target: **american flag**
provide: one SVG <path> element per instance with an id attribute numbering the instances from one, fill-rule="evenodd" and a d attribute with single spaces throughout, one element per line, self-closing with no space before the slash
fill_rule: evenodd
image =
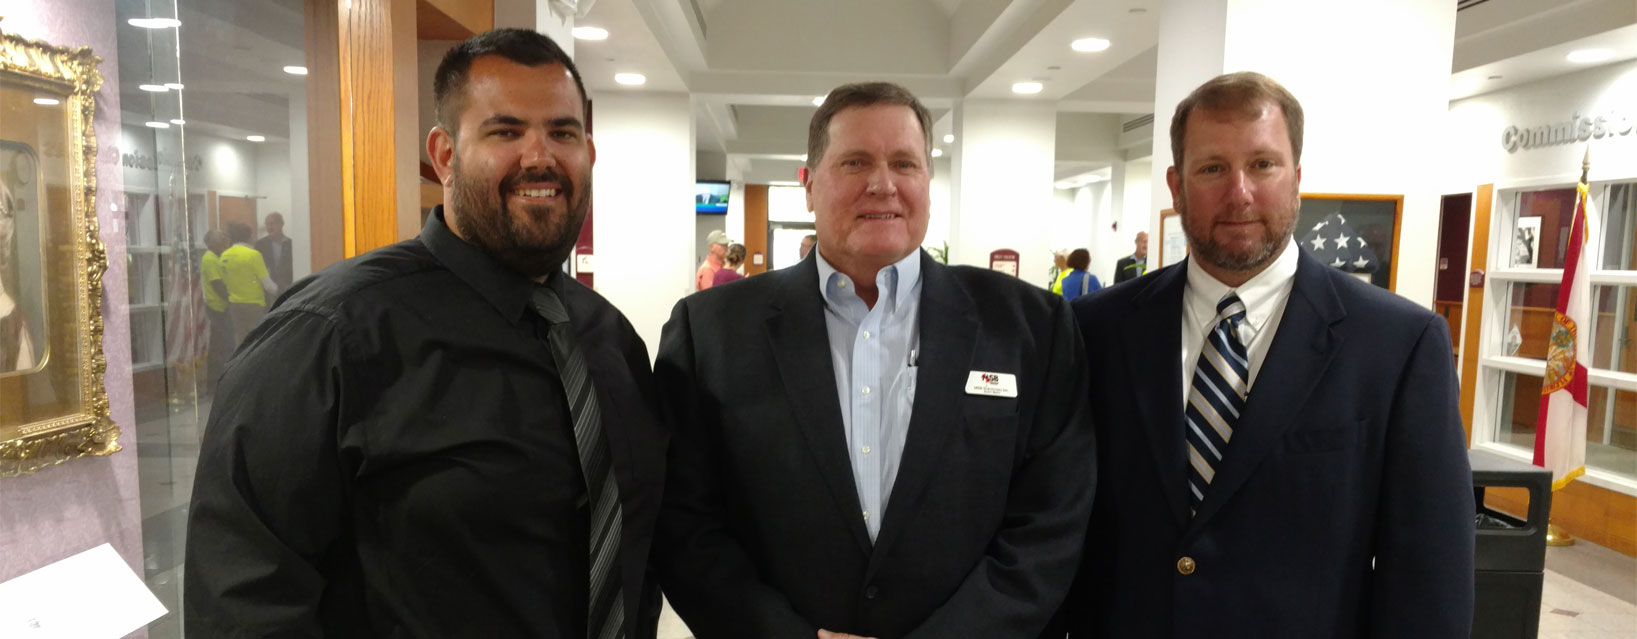
<path id="1" fill-rule="evenodd" d="M 184 240 L 170 254 L 168 285 L 162 289 L 167 296 L 165 310 L 167 363 L 172 366 L 198 364 L 204 357 L 208 347 L 209 327 L 197 259 Z"/>
<path id="2" fill-rule="evenodd" d="M 1337 211 L 1315 225 L 1303 238 L 1302 242 L 1319 261 L 1348 273 L 1373 273 L 1378 269 L 1379 261 L 1375 252 L 1368 244 L 1347 222 L 1343 215 Z"/>

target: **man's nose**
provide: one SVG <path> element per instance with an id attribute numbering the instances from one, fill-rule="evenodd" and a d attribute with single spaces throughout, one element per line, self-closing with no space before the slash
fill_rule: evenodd
<path id="1" fill-rule="evenodd" d="M 896 185 L 892 179 L 893 175 L 889 166 L 884 165 L 871 171 L 868 177 L 868 192 L 877 195 L 890 196 L 896 194 Z"/>
<path id="2" fill-rule="evenodd" d="M 524 146 L 520 155 L 520 163 L 523 168 L 532 169 L 548 168 L 555 164 L 555 156 L 551 153 L 546 134 L 542 132 L 531 132 L 524 137 L 522 142 Z"/>

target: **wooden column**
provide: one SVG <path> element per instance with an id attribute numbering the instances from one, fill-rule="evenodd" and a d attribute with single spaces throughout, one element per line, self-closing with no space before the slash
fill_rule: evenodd
<path id="1" fill-rule="evenodd" d="M 342 250 L 347 258 L 396 241 L 398 236 L 397 145 L 395 139 L 396 97 L 413 96 L 408 87 L 395 87 L 394 29 L 408 27 L 413 34 L 414 25 L 394 25 L 393 21 L 403 13 L 393 9 L 394 0 L 343 0 L 337 4 L 338 24 L 342 213 Z"/>
<path id="2" fill-rule="evenodd" d="M 336 0 L 306 0 L 306 65 L 309 71 L 306 82 L 306 95 L 311 271 L 316 272 L 345 258 L 343 243 L 341 164 L 338 29 L 338 14 Z"/>
<path id="3" fill-rule="evenodd" d="M 747 184 L 744 189 L 745 197 L 743 240 L 746 250 L 745 274 L 748 276 L 765 272 L 771 259 L 768 253 L 768 185 Z M 764 263 L 760 265 L 752 264 L 755 253 L 761 253 L 764 257 Z"/>

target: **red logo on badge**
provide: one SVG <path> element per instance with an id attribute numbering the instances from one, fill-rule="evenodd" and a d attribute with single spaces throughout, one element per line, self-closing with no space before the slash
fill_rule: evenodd
<path id="1" fill-rule="evenodd" d="M 982 381 L 987 384 L 996 384 L 999 382 L 999 378 L 998 374 L 986 373 L 981 375 Z"/>

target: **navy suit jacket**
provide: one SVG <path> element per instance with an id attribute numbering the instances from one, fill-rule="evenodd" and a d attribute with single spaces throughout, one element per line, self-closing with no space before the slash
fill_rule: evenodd
<path id="1" fill-rule="evenodd" d="M 1066 595 L 1079 559 L 1095 481 L 1095 450 L 1085 397 L 1088 369 L 1068 304 L 1044 290 L 996 272 L 939 264 L 923 253 L 919 372 L 906 445 L 878 538 L 872 544 L 862 517 L 841 415 L 815 260 L 709 289 L 679 302 L 664 331 L 656 368 L 676 430 L 656 547 L 662 587 L 690 629 L 699 638 L 814 639 L 818 628 L 881 638 L 1036 637 Z M 1016 374 L 1016 398 L 971 395 L 964 390 L 971 370 Z"/>
<path id="2" fill-rule="evenodd" d="M 1325 266 L 1303 250 L 1288 303 L 1234 435 L 1197 514 L 1190 517 L 1186 475 L 1180 339 L 1186 271 L 1184 262 L 1073 303 L 1094 368 L 1089 388 L 1099 440 L 1099 486 L 1082 574 L 1065 612 L 1075 617 L 1073 637 L 1155 638 L 1230 637 L 1352 638 L 1468 637 L 1473 611 L 1475 508 L 1450 342 L 1444 320 L 1404 299 Z M 1190 575 L 1178 564 L 1184 556 L 1194 561 Z"/>

